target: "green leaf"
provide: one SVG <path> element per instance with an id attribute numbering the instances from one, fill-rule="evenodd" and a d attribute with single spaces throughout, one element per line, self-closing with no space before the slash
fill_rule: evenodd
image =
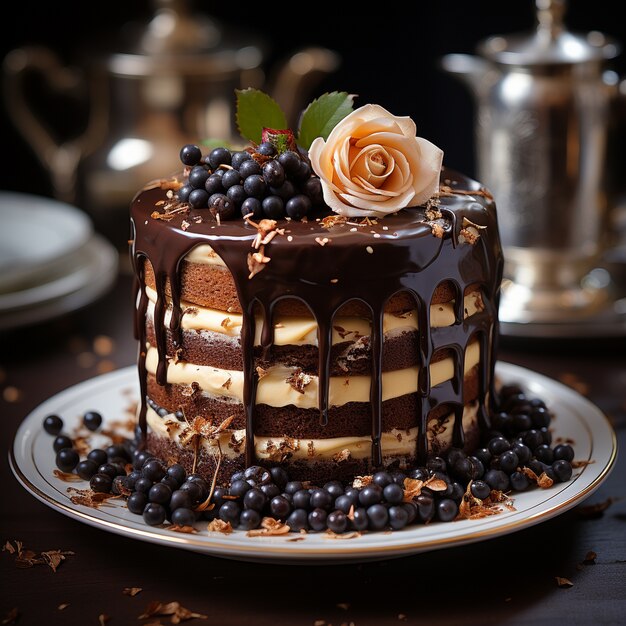
<path id="1" fill-rule="evenodd" d="M 287 129 L 287 121 L 284 113 L 278 104 L 267 94 L 257 89 L 249 88 L 244 90 L 236 90 L 237 104 L 236 120 L 240 134 L 247 139 L 256 143 L 260 143 L 262 132 L 264 127 L 279 129 Z"/>
<path id="2" fill-rule="evenodd" d="M 354 96 L 344 92 L 331 92 L 323 95 L 309 104 L 302 116 L 300 124 L 298 143 L 307 150 L 315 138 L 321 137 L 325 140 L 336 125 L 343 119 L 352 112 Z"/>

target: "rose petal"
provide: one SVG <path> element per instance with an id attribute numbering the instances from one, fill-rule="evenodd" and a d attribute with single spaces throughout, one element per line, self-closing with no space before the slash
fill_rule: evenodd
<path id="1" fill-rule="evenodd" d="M 443 157 L 443 151 L 439 148 L 424 138 L 416 137 L 417 142 L 420 146 L 421 154 L 421 159 L 418 173 L 414 177 L 414 181 L 413 188 L 415 192 L 414 202 L 418 205 L 423 204 L 437 192 L 439 187 L 439 180 Z"/>

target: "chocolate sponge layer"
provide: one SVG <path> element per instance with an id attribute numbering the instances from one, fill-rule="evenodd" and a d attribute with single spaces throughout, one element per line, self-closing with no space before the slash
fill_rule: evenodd
<path id="1" fill-rule="evenodd" d="M 181 264 L 181 300 L 230 313 L 241 313 L 242 311 L 232 275 L 226 267 L 195 263 L 184 260 Z M 388 313 L 403 313 L 416 307 L 415 299 L 406 292 L 400 292 L 392 297 L 385 308 Z M 296 299 L 285 299 L 278 303 L 276 310 L 277 315 L 311 315 L 308 307 Z M 447 303 L 455 298 L 455 290 L 451 283 L 446 281 L 437 286 L 431 304 Z M 367 317 L 370 311 L 363 303 L 352 301 L 345 304 L 339 311 L 338 315 L 357 315 Z M 156 290 L 156 282 L 151 263 L 145 263 L 145 284 Z M 477 287 L 472 285 L 466 290 L 466 294 L 474 291 Z M 166 283 L 166 295 L 171 296 L 170 285 Z"/>

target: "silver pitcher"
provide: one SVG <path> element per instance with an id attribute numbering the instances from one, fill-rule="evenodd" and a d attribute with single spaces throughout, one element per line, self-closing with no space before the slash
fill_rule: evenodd
<path id="1" fill-rule="evenodd" d="M 256 87 L 269 91 L 282 106 L 290 122 L 294 122 L 317 82 L 339 66 L 339 54 L 326 48 L 314 47 L 299 50 L 267 75 L 265 42 L 256 36 L 225 28 L 207 15 L 191 13 L 185 0 L 154 0 L 154 13 L 145 25 L 119 25 L 126 34 L 127 48 L 116 50 L 100 49 L 93 55 L 84 50 L 85 65 L 79 70 L 62 66 L 54 53 L 47 48 L 28 46 L 12 50 L 4 59 L 4 99 L 12 119 L 50 175 L 55 196 L 67 202 L 80 204 L 87 212 L 109 218 L 115 209 L 125 212 L 130 198 L 145 181 L 175 172 L 180 166 L 178 155 L 181 145 L 206 139 L 241 142 L 234 126 L 235 88 Z M 64 95 L 88 92 L 89 121 L 85 129 L 78 129 L 75 137 L 59 142 L 53 129 L 54 120 L 42 120 L 24 88 L 31 74 Z"/>
<path id="2" fill-rule="evenodd" d="M 619 54 L 619 46 L 597 31 L 582 35 L 567 32 L 563 22 L 565 0 L 536 0 L 537 27 L 534 33 L 491 37 L 478 44 L 479 56 L 449 54 L 442 59 L 443 69 L 465 81 L 476 99 L 476 149 L 478 176 L 493 192 L 499 209 L 499 221 L 505 254 L 505 270 L 500 317 L 504 323 L 559 323 L 593 316 L 610 301 L 609 278 L 595 268 L 608 243 L 608 216 L 609 194 L 607 148 L 612 102 L 620 95 L 614 73 L 606 72 L 606 62 Z"/>

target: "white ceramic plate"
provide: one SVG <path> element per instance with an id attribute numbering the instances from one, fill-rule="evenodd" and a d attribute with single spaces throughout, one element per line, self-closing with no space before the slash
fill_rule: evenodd
<path id="1" fill-rule="evenodd" d="M 92 234 L 92 223 L 88 216 L 78 208 L 46 197 L 14 192 L 0 192 L 0 291 L 7 291 L 28 282 L 32 282 L 52 271 L 54 265 L 84 246 Z"/>
<path id="2" fill-rule="evenodd" d="M 130 367 L 86 381 L 68 389 L 44 402 L 25 419 L 18 430 L 10 456 L 10 463 L 14 473 L 23 486 L 42 502 L 68 516 L 106 531 L 145 541 L 238 560 L 278 562 L 339 562 L 384 559 L 470 543 L 513 532 L 547 520 L 569 509 L 594 492 L 611 471 L 616 458 L 616 438 L 609 422 L 597 407 L 571 389 L 553 380 L 511 364 L 499 363 L 496 371 L 503 381 L 522 383 L 532 395 L 543 398 L 556 413 L 553 436 L 570 438 L 575 441 L 576 459 L 594 462 L 576 471 L 571 481 L 545 489 L 536 489 L 514 496 L 515 510 L 482 519 L 420 525 L 389 533 L 371 532 L 356 538 L 341 540 L 330 539 L 319 533 L 311 533 L 296 542 L 288 540 L 301 537 L 294 533 L 284 536 L 250 538 L 241 530 L 228 535 L 206 532 L 206 522 L 197 523 L 198 534 L 180 534 L 164 528 L 146 526 L 141 517 L 131 514 L 122 502 L 112 501 L 98 509 L 72 504 L 67 493 L 68 487 L 88 487 L 82 482 L 69 484 L 53 476 L 54 460 L 51 437 L 41 428 L 44 417 L 52 412 L 62 416 L 69 431 L 87 409 L 98 409 L 107 421 L 126 419 L 129 403 L 137 398 L 136 367 Z"/>
<path id="3" fill-rule="evenodd" d="M 92 302 L 104 293 L 112 284 L 117 274 L 118 254 L 113 245 L 99 235 L 93 235 L 89 242 L 69 258 L 71 270 L 47 282 L 22 291 L 8 294 L 0 294 L 0 330 L 10 330 L 48 320 L 79 309 Z"/>

